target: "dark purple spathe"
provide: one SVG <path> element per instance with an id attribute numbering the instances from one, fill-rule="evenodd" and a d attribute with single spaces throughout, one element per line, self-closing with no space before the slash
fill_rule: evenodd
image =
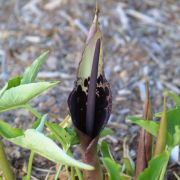
<path id="1" fill-rule="evenodd" d="M 70 94 L 68 100 L 68 104 L 70 111 L 73 123 L 77 129 L 81 131 L 87 135 L 93 138 L 97 136 L 107 123 L 108 120 L 111 112 L 112 102 L 112 98 L 111 93 L 110 86 L 105 77 L 103 71 L 97 78 L 98 71 L 99 57 L 100 53 L 101 41 L 99 38 L 96 43 L 96 45 L 94 55 L 91 72 L 91 76 L 86 79 L 82 79 L 83 83 L 81 85 L 76 82 L 73 90 Z"/>

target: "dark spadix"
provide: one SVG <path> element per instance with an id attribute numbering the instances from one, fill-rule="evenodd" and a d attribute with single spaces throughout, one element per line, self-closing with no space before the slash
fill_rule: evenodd
<path id="1" fill-rule="evenodd" d="M 95 17 L 87 38 L 85 46 L 79 66 L 78 70 L 77 79 L 75 82 L 75 86 L 73 90 L 70 94 L 68 100 L 68 104 L 73 122 L 76 128 L 88 136 L 92 138 L 96 137 L 105 126 L 109 118 L 111 112 L 112 98 L 111 93 L 110 86 L 108 82 L 105 77 L 103 67 L 103 61 L 102 34 L 99 28 L 98 21 L 98 11 L 96 11 Z"/>

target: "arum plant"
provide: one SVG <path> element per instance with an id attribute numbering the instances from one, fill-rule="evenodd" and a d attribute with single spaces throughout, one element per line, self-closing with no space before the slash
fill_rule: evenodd
<path id="1" fill-rule="evenodd" d="M 110 86 L 108 82 L 105 77 L 103 66 L 103 53 L 102 34 L 99 27 L 98 19 L 99 10 L 97 6 L 94 19 L 90 29 L 88 35 L 85 46 L 79 66 L 77 75 L 77 79 L 75 82 L 75 86 L 69 96 L 68 100 L 68 104 L 73 123 L 80 138 L 80 143 L 82 148 L 83 154 L 83 161 L 94 166 L 96 170 L 92 171 L 84 171 L 84 175 L 85 179 L 102 180 L 103 176 L 98 157 L 97 152 L 97 145 L 100 133 L 107 123 L 111 112 L 111 108 L 112 100 Z"/>

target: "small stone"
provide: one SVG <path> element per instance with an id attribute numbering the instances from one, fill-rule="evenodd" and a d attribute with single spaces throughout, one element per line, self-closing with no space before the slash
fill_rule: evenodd
<path id="1" fill-rule="evenodd" d="M 57 57 L 53 56 L 51 56 L 47 59 L 46 64 L 50 70 L 56 70 L 57 68 L 57 64 L 58 62 Z"/>

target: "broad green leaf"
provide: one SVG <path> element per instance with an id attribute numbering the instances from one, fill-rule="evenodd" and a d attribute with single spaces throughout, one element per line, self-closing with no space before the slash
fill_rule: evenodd
<path id="1" fill-rule="evenodd" d="M 30 100 L 39 95 L 43 92 L 49 88 L 50 88 L 56 85 L 58 83 L 56 82 L 37 82 L 39 83 L 34 83 L 26 84 L 11 88 L 11 89 L 5 91 L 1 98 L 0 99 L 0 112 L 5 111 L 12 109 L 15 109 L 21 107 L 29 102 Z"/>
<path id="2" fill-rule="evenodd" d="M 50 51 L 47 51 L 45 52 L 38 57 L 32 64 L 31 66 L 26 69 L 23 75 L 23 77 L 21 81 L 21 84 L 26 84 L 34 82 L 39 71 L 42 66 L 48 55 L 48 52 Z"/>
<path id="3" fill-rule="evenodd" d="M 27 149 L 29 149 L 42 156 L 54 162 L 59 164 L 63 164 L 89 170 L 93 170 L 93 167 L 87 164 L 86 164 L 74 159 L 68 155 L 60 148 L 59 148 L 57 144 L 43 134 L 34 129 L 29 129 L 25 131 L 23 136 L 19 136 L 19 137 L 7 139 L 8 140 L 15 144 Z"/>
<path id="4" fill-rule="evenodd" d="M 22 129 L 18 128 L 13 128 L 7 123 L 1 120 L 0 121 L 0 135 L 6 138 L 14 138 L 20 136 L 24 135 L 23 134 L 23 133 Z"/>
<path id="5" fill-rule="evenodd" d="M 114 160 L 109 148 L 107 143 L 108 142 L 102 141 L 100 146 L 100 150 L 103 158 L 109 158 L 113 160 Z"/>
<path id="6" fill-rule="evenodd" d="M 104 128 L 100 134 L 100 137 L 104 137 L 108 135 L 112 135 L 114 133 L 112 129 L 110 128 Z"/>
<path id="7" fill-rule="evenodd" d="M 176 101 L 176 105 L 179 106 L 180 106 L 180 96 L 179 96 L 176 94 L 172 92 L 167 92 L 167 94 L 175 103 Z"/>
<path id="8" fill-rule="evenodd" d="M 142 172 L 138 178 L 138 180 L 147 180 L 145 179 L 152 180 L 161 180 L 160 177 L 161 176 L 162 178 L 162 170 L 163 172 L 166 167 L 169 159 L 169 154 L 168 152 L 164 152 L 159 155 L 155 157 L 148 163 L 148 167 Z"/>
<path id="9" fill-rule="evenodd" d="M 108 172 L 109 180 L 122 180 L 120 177 L 120 169 L 121 169 L 119 164 L 118 164 L 114 161 L 111 159 L 107 157 L 103 158 L 102 157 L 102 161 Z"/>
<path id="10" fill-rule="evenodd" d="M 127 119 L 131 120 L 132 122 L 140 126 L 150 133 L 155 136 L 157 136 L 159 126 L 156 122 L 152 121 L 148 121 L 143 119 L 139 117 L 132 116 L 128 116 Z"/>

